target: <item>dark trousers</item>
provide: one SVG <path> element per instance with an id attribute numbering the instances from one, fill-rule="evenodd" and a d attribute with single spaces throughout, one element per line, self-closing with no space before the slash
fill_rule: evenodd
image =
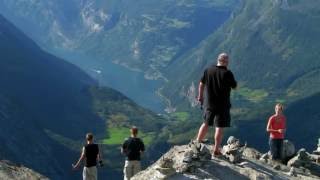
<path id="1" fill-rule="evenodd" d="M 273 160 L 282 160 L 283 144 L 283 139 L 274 139 L 270 138 L 269 140 L 269 144 L 272 157 Z"/>

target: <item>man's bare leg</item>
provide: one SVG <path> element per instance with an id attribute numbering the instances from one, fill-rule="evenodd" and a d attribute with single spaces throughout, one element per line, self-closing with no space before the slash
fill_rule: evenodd
<path id="1" fill-rule="evenodd" d="M 215 142 L 213 146 L 213 152 L 215 153 L 220 152 L 220 146 L 222 141 L 223 133 L 223 128 L 216 127 L 215 130 L 215 138 L 214 136 Z"/>
<path id="2" fill-rule="evenodd" d="M 197 137 L 197 141 L 200 142 L 203 140 L 207 133 L 208 129 L 208 123 L 203 123 L 199 129 L 198 136 Z"/>

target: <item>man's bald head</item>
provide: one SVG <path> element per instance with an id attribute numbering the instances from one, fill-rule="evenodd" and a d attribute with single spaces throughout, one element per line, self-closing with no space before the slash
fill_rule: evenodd
<path id="1" fill-rule="evenodd" d="M 227 53 L 223 53 L 219 54 L 219 55 L 217 59 L 218 66 L 226 66 L 227 68 L 229 61 L 229 57 Z"/>

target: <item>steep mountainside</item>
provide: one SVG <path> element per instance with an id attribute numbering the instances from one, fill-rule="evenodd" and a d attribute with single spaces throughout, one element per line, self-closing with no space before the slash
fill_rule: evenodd
<path id="1" fill-rule="evenodd" d="M 154 0 L 124 1 L 81 0 L 61 1 L 22 1 L 0 0 L 0 12 L 14 23 L 21 29 L 43 46 L 52 51 L 56 48 L 61 50 L 70 50 L 74 52 L 81 52 L 96 58 L 121 64 L 131 69 L 145 72 L 147 78 L 156 79 L 161 78 L 166 79 L 167 77 L 161 72 L 186 51 L 196 45 L 214 31 L 229 18 L 232 10 L 237 5 L 237 0 L 192 0 L 188 1 L 182 0 L 174 0 L 158 1 Z"/>
<path id="2" fill-rule="evenodd" d="M 217 31 L 205 40 L 196 48 L 187 53 L 168 69 L 169 77 L 172 77 L 163 92 L 178 105 L 183 96 L 177 96 L 177 94 L 184 94 L 187 92 L 179 93 L 182 89 L 176 88 L 176 91 L 172 91 L 173 87 L 180 87 L 184 86 L 186 91 L 193 82 L 197 84 L 203 70 L 207 66 L 216 62 L 215 59 L 220 52 L 228 52 L 231 56 L 231 67 L 240 83 L 240 88 L 233 98 L 237 101 L 247 101 L 254 104 L 254 106 L 276 100 L 283 101 L 291 101 L 308 96 L 320 91 L 319 80 L 319 61 L 320 53 L 316 50 L 320 45 L 319 36 L 316 35 L 320 33 L 319 24 L 320 20 L 319 11 L 319 1 L 313 0 L 308 2 L 291 0 L 276 0 L 259 2 L 251 0 L 243 0 L 240 7 L 228 21 Z M 178 82 L 175 77 L 180 77 Z"/>
<path id="3" fill-rule="evenodd" d="M 80 177 L 80 172 L 72 172 L 70 165 L 78 158 L 85 133 L 92 132 L 96 135 L 97 140 L 101 145 L 106 157 L 120 157 L 119 146 L 125 137 L 129 136 L 128 127 L 134 124 L 141 128 L 141 135 L 145 140 L 148 148 L 156 147 L 162 128 L 167 120 L 153 113 L 138 106 L 126 97 L 110 88 L 97 87 L 97 83 L 77 67 L 44 52 L 34 43 L 0 15 L 0 82 L 3 86 L 0 90 L 0 122 L 3 126 L 0 135 L 0 139 L 5 145 L 0 148 L 0 157 L 28 166 L 53 179 L 72 179 Z M 119 177 L 120 171 L 117 172 L 115 168 L 108 168 L 108 172 L 102 170 L 102 177 Z M 106 166 L 120 166 L 121 161 L 117 163 L 107 161 Z M 146 161 L 152 160 L 158 156 L 147 156 Z M 149 126 L 142 126 L 145 122 Z"/>
<path id="4" fill-rule="evenodd" d="M 0 53 L 1 59 L 0 64 L 0 80 L 2 87 L 0 91 L 1 107 L 1 116 L 0 120 L 4 127 L 0 134 L 0 138 L 6 145 L 1 148 L 1 154 L 7 159 L 24 164 L 35 169 L 40 172 L 54 178 L 66 178 L 70 177 L 70 169 L 71 158 L 75 158 L 71 151 L 50 138 L 47 134 L 46 130 L 74 139 L 78 139 L 88 131 L 92 131 L 97 132 L 104 123 L 90 110 L 90 95 L 84 91 L 86 87 L 95 83 L 85 74 L 80 70 L 69 64 L 53 56 L 41 51 L 39 47 L 2 17 L 0 17 Z M 87 126 L 89 120 L 93 127 Z M 49 163 L 51 166 L 42 166 Z"/>
<path id="5" fill-rule="evenodd" d="M 320 136 L 318 131 L 320 114 L 319 109 L 320 93 L 316 94 L 302 100 L 297 101 L 290 106 L 286 112 L 288 115 L 288 137 L 289 137 L 296 142 L 300 142 L 301 146 L 298 147 L 306 147 L 311 150 L 315 148 L 314 143 Z"/>

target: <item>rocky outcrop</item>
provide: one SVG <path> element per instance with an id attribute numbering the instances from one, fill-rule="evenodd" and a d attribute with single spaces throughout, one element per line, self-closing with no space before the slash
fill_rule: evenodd
<path id="1" fill-rule="evenodd" d="M 3 180 L 48 180 L 48 178 L 30 169 L 20 165 L 15 164 L 9 161 L 1 160 L 0 163 L 0 179 Z"/>
<path id="2" fill-rule="evenodd" d="M 297 155 L 288 161 L 287 165 L 290 167 L 296 168 L 304 170 L 307 174 L 312 174 L 317 176 L 320 177 L 320 168 L 319 163 L 320 155 L 313 154 L 309 154 L 305 149 L 300 149 L 297 153 Z"/>
<path id="3" fill-rule="evenodd" d="M 320 155 L 320 137 L 318 140 L 317 149 L 312 152 L 315 154 Z"/>
<path id="4" fill-rule="evenodd" d="M 195 142 L 193 141 L 187 145 L 178 146 L 174 146 L 155 163 L 145 170 L 138 173 L 131 179 L 136 180 L 148 180 L 167 179 L 171 180 L 190 179 L 240 179 L 250 179 L 254 180 L 259 179 L 276 179 L 313 180 L 320 179 L 317 169 L 320 168 L 319 164 L 316 163 L 316 155 L 307 154 L 308 158 L 304 157 L 303 151 L 299 151 L 289 162 L 288 165 L 283 162 L 272 161 L 268 153 L 263 154 L 255 149 L 241 143 L 240 140 L 230 136 L 225 146 L 223 146 L 223 155 L 216 157 L 211 155 L 211 145 Z M 288 156 L 293 156 L 294 149 L 291 143 L 287 141 L 288 152 Z M 293 160 L 296 158 L 301 161 L 301 158 L 306 161 L 304 165 L 299 164 L 299 163 Z"/>
<path id="5" fill-rule="evenodd" d="M 283 151 L 282 153 L 283 163 L 285 163 L 291 159 L 291 158 L 295 156 L 296 152 L 294 144 L 290 141 L 288 140 L 284 140 L 283 143 Z M 272 161 L 270 151 L 266 153 L 261 155 L 260 160 L 265 162 L 266 163 L 273 164 L 274 162 Z"/>

